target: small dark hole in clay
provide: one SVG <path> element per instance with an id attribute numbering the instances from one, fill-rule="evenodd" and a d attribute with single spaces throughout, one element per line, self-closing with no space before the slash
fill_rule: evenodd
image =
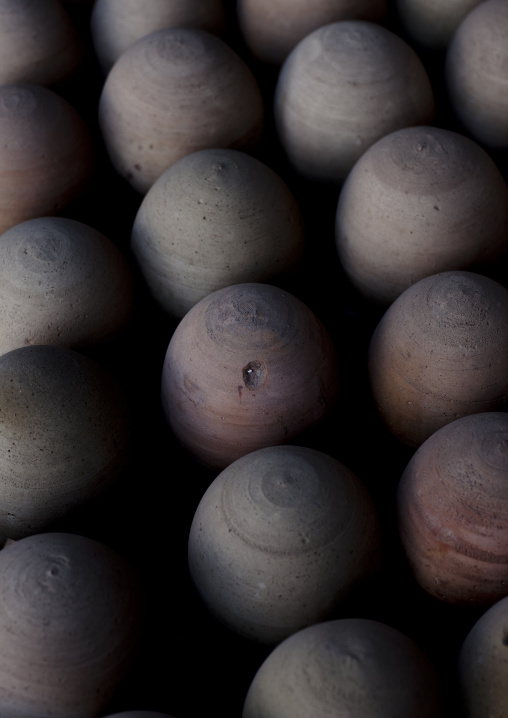
<path id="1" fill-rule="evenodd" d="M 502 643 L 504 646 L 508 646 L 508 632 L 505 632 L 502 639 Z"/>
<path id="2" fill-rule="evenodd" d="M 266 367 L 262 362 L 256 361 L 252 361 L 245 366 L 242 371 L 243 380 L 246 388 L 251 389 L 255 389 L 265 382 L 266 374 Z"/>

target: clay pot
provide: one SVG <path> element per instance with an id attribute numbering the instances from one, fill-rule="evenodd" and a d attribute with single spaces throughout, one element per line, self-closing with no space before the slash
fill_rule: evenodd
<path id="1" fill-rule="evenodd" d="M 508 149 L 508 96 L 506 92 L 506 68 L 508 61 L 508 6 L 505 0 L 486 0 L 470 11 L 460 23 L 449 44 L 446 57 L 445 78 L 450 103 L 465 132 L 469 134 L 476 140 L 491 149 Z"/>
<path id="2" fill-rule="evenodd" d="M 165 0 L 96 0 L 91 11 L 90 26 L 91 38 L 95 52 L 102 70 L 106 74 L 124 50 L 137 40 L 152 32 L 170 27 L 194 27 L 220 35 L 225 30 L 225 12 L 223 0 L 173 0 L 169 3 Z"/>
<path id="3" fill-rule="evenodd" d="M 89 718 L 99 716 L 119 686 L 130 666 L 136 650 L 141 620 L 141 593 L 137 578 L 132 569 L 121 556 L 103 544 L 89 538 L 67 533 L 43 533 L 14 542 L 0 551 L 0 707 L 1 718 Z"/>
<path id="4" fill-rule="evenodd" d="M 338 395 L 338 364 L 334 345 L 327 331 L 315 314 L 301 301 L 289 293 L 270 285 L 259 283 L 244 283 L 217 290 L 198 302 L 180 321 L 169 343 L 163 365 L 161 390 L 163 408 L 168 423 L 178 440 L 196 459 L 213 468 L 222 469 L 240 457 L 257 449 L 286 443 L 306 430 L 314 426 L 328 414 Z"/>
<path id="5" fill-rule="evenodd" d="M 212 615 L 231 629 L 250 639 L 268 644 L 274 644 L 307 625 L 327 618 L 358 583 L 368 577 L 378 568 L 381 544 L 381 534 L 376 510 L 369 493 L 354 473 L 334 458 L 316 450 L 297 446 L 278 446 L 260 449 L 238 459 L 220 473 L 205 492 L 196 510 L 190 530 L 188 552 L 190 573 L 198 592 Z"/>
<path id="6" fill-rule="evenodd" d="M 312 32 L 300 41 L 283 63 L 277 82 L 274 99 L 274 111 L 276 127 L 280 141 L 290 163 L 298 173 L 314 180 L 341 182 L 358 159 L 373 143 L 388 133 L 407 126 L 430 123 L 434 115 L 433 92 L 425 68 L 414 50 L 398 36 L 379 24 L 356 19 L 328 24 Z"/>
<path id="7" fill-rule="evenodd" d="M 39 345 L 17 349 L 0 356 L 0 404 L 2 408 L 0 427 L 0 533 L 15 539 L 44 530 L 54 521 L 67 516 L 77 507 L 82 506 L 114 483 L 127 463 L 131 436 L 128 406 L 123 392 L 112 375 L 93 360 L 71 350 L 57 347 Z"/>
<path id="8" fill-rule="evenodd" d="M 467 635 L 459 651 L 458 664 L 458 674 L 460 694 L 465 718 L 483 718 L 487 716 L 503 716 L 508 714 L 508 696 L 506 690 L 508 675 L 508 662 L 506 652 L 508 629 L 508 597 L 504 597 L 487 610 L 476 622 Z"/>
<path id="9" fill-rule="evenodd" d="M 508 186 L 489 154 L 476 143 L 460 134 L 439 128 L 418 126 L 399 130 L 382 138 L 369 148 L 353 167 L 340 193 L 336 216 L 335 238 L 340 261 L 354 287 L 370 301 L 387 306 L 407 288 L 422 278 L 442 271 L 492 267 L 508 249 Z"/>
<path id="10" fill-rule="evenodd" d="M 452 271 L 439 273 L 420 280 L 403 292 L 384 314 L 373 333 L 369 347 L 368 370 L 373 399 L 382 420 L 390 432 L 407 445 L 417 447 L 433 433 L 456 418 L 484 411 L 501 411 L 506 407 L 508 392 L 508 290 L 496 281 L 472 272 Z"/>
<path id="11" fill-rule="evenodd" d="M 104 84 L 99 103 L 99 121 L 106 148 L 114 167 L 138 192 L 145 193 L 164 170 L 189 153 L 213 147 L 245 148 L 253 146 L 259 140 L 264 120 L 263 99 L 257 81 L 243 60 L 219 36 L 194 28 L 167 28 L 152 33 L 140 39 L 124 51 L 111 69 Z"/>
<path id="12" fill-rule="evenodd" d="M 431 595 L 448 603 L 469 605 L 488 606 L 508 594 L 508 453 L 508 414 L 501 412 L 484 412 L 460 418 L 439 429 L 420 446 L 406 467 L 398 487 L 398 517 L 401 540 L 416 580 Z"/>
<path id="13" fill-rule="evenodd" d="M 281 64 L 290 52 L 306 35 L 322 26 L 334 22 L 352 19 L 362 19 L 375 22 L 381 21 L 386 14 L 387 8 L 386 0 L 316 0 L 311 4 L 303 0 L 238 0 L 236 7 L 238 25 L 243 39 L 252 55 L 258 60 L 277 65 Z"/>
<path id="14" fill-rule="evenodd" d="M 164 310 L 180 319 L 198 301 L 217 289 L 236 283 L 269 281 L 295 269 L 302 259 L 304 244 L 304 224 L 299 207 L 289 188 L 277 174 L 266 165 L 243 152 L 229 149 L 210 149 L 190 154 L 175 163 L 156 180 L 142 201 L 133 225 L 131 248 L 151 293 Z"/>
<path id="15" fill-rule="evenodd" d="M 3 233 L 0 238 L 0 303 L 2 310 L 0 317 L 0 354 L 24 346 L 38 344 L 56 345 L 71 348 L 78 348 L 106 342 L 114 338 L 126 328 L 131 319 L 134 303 L 134 283 L 132 273 L 125 257 L 111 241 L 92 227 L 71 219 L 60 217 L 48 217 L 29 220 L 18 224 Z"/>
<path id="16" fill-rule="evenodd" d="M 449 0 L 445 3 L 441 0 L 396 0 L 395 4 L 397 12 L 397 16 L 401 23 L 403 29 L 413 43 L 427 49 L 438 50 L 446 49 L 456 29 L 466 14 L 479 4 L 483 0 Z"/>
<path id="17" fill-rule="evenodd" d="M 76 71 L 82 60 L 84 49 L 82 40 L 64 5 L 57 0 L 0 0 L 0 85 L 24 82 L 46 85 L 53 85 L 67 79 Z"/>
<path id="18" fill-rule="evenodd" d="M 275 648 L 263 662 L 255 675 L 247 692 L 241 718 L 257 718 L 270 715 L 279 718 L 307 718 L 311 715 L 320 718 L 331 715 L 342 716 L 360 716 L 364 718 L 408 718 L 438 718 L 444 715 L 441 690 L 435 669 L 416 643 L 402 632 L 381 622 L 360 618 L 349 618 L 315 624 L 293 634 Z"/>
<path id="19" fill-rule="evenodd" d="M 91 177 L 94 166 L 94 148 L 88 128 L 74 107 L 61 96 L 53 91 L 40 85 L 24 83 L 0 86 L 0 233 L 25 220 L 48 215 L 57 215 L 75 199 L 83 193 Z"/>

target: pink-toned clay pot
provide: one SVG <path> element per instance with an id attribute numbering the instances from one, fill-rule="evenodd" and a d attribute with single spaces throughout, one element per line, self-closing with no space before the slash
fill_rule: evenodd
<path id="1" fill-rule="evenodd" d="M 59 94 L 41 85 L 26 83 L 16 83 L 0 86 L 0 232 L 28 219 L 50 215 L 58 215 L 74 200 L 82 195 L 90 180 L 95 166 L 95 152 L 90 131 L 82 118 L 73 106 Z"/>
<path id="2" fill-rule="evenodd" d="M 435 432 L 418 449 L 405 469 L 398 487 L 398 519 L 401 539 L 414 576 L 423 589 L 440 600 L 453 604 L 488 606 L 508 594 L 508 451 L 508 414 L 501 412 L 482 412 L 455 420 Z"/>
<path id="3" fill-rule="evenodd" d="M 375 406 L 383 422 L 392 434 L 407 445 L 417 447 L 433 433 L 455 419 L 479 412 L 505 410 L 508 399 L 508 289 L 492 279 L 472 272 L 452 271 L 442 272 L 420 280 L 404 291 L 385 312 L 371 338 L 368 360 L 369 381 Z"/>
<path id="4" fill-rule="evenodd" d="M 225 147 L 244 149 L 252 146 L 259 140 L 264 123 L 264 106 L 260 89 L 252 72 L 236 52 L 218 36 L 195 28 L 166 28 L 142 37 L 124 51 L 110 70 L 103 87 L 99 102 L 99 122 L 106 149 L 114 167 L 138 192 L 145 193 L 164 170 L 189 153 L 208 148 Z"/>
<path id="5" fill-rule="evenodd" d="M 215 291 L 194 305 L 181 320 L 170 340 L 163 365 L 161 391 L 163 409 L 169 425 L 177 438 L 188 451 L 204 464 L 222 469 L 238 458 L 256 449 L 286 443 L 324 418 L 329 412 L 337 397 L 339 384 L 337 355 L 330 335 L 315 314 L 301 301 L 289 293 L 261 282 L 234 285 Z"/>
<path id="6" fill-rule="evenodd" d="M 66 533 L 42 533 L 16 541 L 0 551 L 0 712 L 3 718 L 88 718 L 100 716 L 130 668 L 138 646 L 142 614 L 142 594 L 138 578 L 129 564 L 118 554 L 105 545 L 87 537 Z"/>

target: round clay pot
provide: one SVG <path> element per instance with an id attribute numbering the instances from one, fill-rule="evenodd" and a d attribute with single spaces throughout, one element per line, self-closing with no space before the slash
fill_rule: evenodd
<path id="1" fill-rule="evenodd" d="M 338 393 L 338 363 L 334 345 L 329 334 L 316 315 L 301 301 L 289 293 L 270 285 L 259 283 L 243 283 L 217 290 L 200 301 L 182 318 L 170 340 L 163 365 L 161 390 L 163 408 L 168 423 L 178 440 L 196 459 L 213 468 L 222 469 L 240 457 L 257 449 L 286 443 L 323 419 L 334 404 Z"/>
<path id="2" fill-rule="evenodd" d="M 156 181 L 143 199 L 133 224 L 131 248 L 151 293 L 164 310 L 180 319 L 197 302 L 213 291 L 236 283 L 269 281 L 295 269 L 302 259 L 304 244 L 304 224 L 299 207 L 289 188 L 277 174 L 266 165 L 244 152 L 221 148 L 191 153 L 168 168 Z"/>
<path id="3" fill-rule="evenodd" d="M 373 143 L 388 133 L 407 126 L 430 123 L 434 115 L 434 100 L 432 88 L 424 66 L 415 51 L 398 36 L 381 25 L 369 21 L 351 20 L 328 24 L 312 32 L 299 42 L 283 63 L 277 82 L 274 99 L 275 124 L 281 144 L 289 161 L 298 173 L 312 180 L 339 182 L 344 179 L 355 162 Z"/>
<path id="4" fill-rule="evenodd" d="M 447 52 L 445 73 L 447 90 L 451 105 L 464 130 L 476 140 L 491 149 L 508 149 L 508 95 L 506 91 L 506 68 L 508 61 L 508 5 L 505 0 L 486 0 L 470 11 L 460 23 L 449 44 Z"/>
<path id="5" fill-rule="evenodd" d="M 508 414 L 501 412 L 484 412 L 457 419 L 435 432 L 421 445 L 407 465 L 398 487 L 398 518 L 401 540 L 415 578 L 425 591 L 443 601 L 454 604 L 488 606 L 508 594 L 508 452 Z"/>
<path id="6" fill-rule="evenodd" d="M 243 60 L 222 39 L 208 32 L 194 28 L 166 28 L 142 37 L 122 53 L 109 72 L 102 90 L 99 103 L 99 122 L 106 149 L 115 168 L 138 192 L 145 193 L 162 172 L 185 155 L 198 150 L 217 147 L 246 148 L 255 144 L 260 137 L 264 121 L 263 99 L 257 81 Z"/>
<path id="7" fill-rule="evenodd" d="M 130 667 L 138 644 L 142 608 L 140 587 L 135 573 L 121 556 L 103 544 L 89 538 L 67 533 L 43 533 L 14 542 L 0 551 L 0 707 L 1 718 L 88 718 L 98 716 L 111 699 Z"/>
<path id="8" fill-rule="evenodd" d="M 110 341 L 126 328 L 131 319 L 134 303 L 134 281 L 129 264 L 119 249 L 101 233 L 89 226 L 69 218 L 57 217 L 42 217 L 22 222 L 5 231 L 0 238 L 0 304 L 3 310 L 0 316 L 0 354 L 26 345 L 43 344 L 77 348 Z"/>
<path id="9" fill-rule="evenodd" d="M 190 573 L 199 594 L 212 614 L 229 628 L 250 639 L 267 644 L 275 644 L 305 626 L 327 618 L 358 583 L 371 575 L 379 566 L 381 535 L 376 509 L 368 491 L 353 472 L 334 458 L 313 449 L 291 445 L 262 448 L 238 459 L 220 473 L 205 492 L 196 510 L 190 530 L 188 553 Z"/>
<path id="10" fill-rule="evenodd" d="M 196 27 L 206 31 L 221 34 L 225 28 L 225 12 L 223 0 L 173 0 L 169 3 L 165 0 L 112 0 L 96 0 L 92 8 L 90 22 L 90 29 L 93 46 L 101 67 L 106 75 L 121 53 L 137 40 L 152 32 L 170 27 Z"/>
<path id="11" fill-rule="evenodd" d="M 439 718 L 445 715 L 438 677 L 434 667 L 416 643 L 402 632 L 381 622 L 360 618 L 347 618 L 319 623 L 301 630 L 287 638 L 272 651 L 258 669 L 247 692 L 241 718 L 259 718 L 263 716 L 276 716 L 280 718 L 325 718 L 329 716 L 357 716 L 363 718 Z"/>
<path id="12" fill-rule="evenodd" d="M 447 48 L 452 37 L 458 26 L 467 13 L 479 4 L 482 0 L 435 0 L 396 0 L 395 4 L 397 12 L 397 16 L 401 23 L 403 29 L 410 38 L 411 42 L 427 49 L 440 50 Z"/>
<path id="13" fill-rule="evenodd" d="M 508 392 L 508 290 L 496 281 L 473 272 L 451 271 L 442 272 L 420 280 L 404 291 L 386 311 L 373 333 L 369 347 L 368 370 L 373 399 L 382 420 L 389 431 L 405 444 L 416 447 L 441 427 L 460 417 L 484 411 L 500 411 L 506 407 Z"/>
<path id="14" fill-rule="evenodd" d="M 401 129 L 384 137 L 371 146 L 354 165 L 341 190 L 336 214 L 335 237 L 340 261 L 354 287 L 370 301 L 387 306 L 407 288 L 422 278 L 442 271 L 492 267 L 508 249 L 508 187 L 501 173 L 488 153 L 479 145 L 461 134 L 440 128 L 420 126 Z"/>
<path id="15" fill-rule="evenodd" d="M 362 19 L 375 22 L 381 21 L 385 17 L 387 9 L 386 0 L 316 0 L 311 4 L 303 0 L 238 0 L 236 7 L 238 24 L 242 37 L 251 53 L 257 60 L 278 65 L 282 63 L 290 52 L 306 35 L 322 26 L 334 22 L 352 19 Z"/>
<path id="16" fill-rule="evenodd" d="M 68 78 L 76 71 L 82 60 L 84 49 L 82 40 L 64 5 L 57 0 L 0 0 L 0 85 L 25 82 L 47 85 L 53 85 Z"/>
<path id="17" fill-rule="evenodd" d="M 43 86 L 29 83 L 15 83 L 8 85 L 0 86 L 0 233 L 20 222 L 42 216 L 59 214 L 70 202 L 82 194 L 90 179 L 94 168 L 95 154 L 90 132 L 79 114 L 70 103 L 57 93 Z"/>
<path id="18" fill-rule="evenodd" d="M 508 597 L 505 597 L 486 610 L 469 631 L 460 649 L 458 659 L 458 675 L 460 695 L 465 718 L 485 718 L 485 716 L 503 716 L 508 714 L 508 696 L 506 690 L 508 678 L 508 657 L 506 648 L 508 640 Z"/>
<path id="19" fill-rule="evenodd" d="M 0 420 L 0 533 L 15 539 L 44 530 L 54 521 L 69 515 L 73 509 L 86 503 L 112 485 L 127 464 L 131 436 L 128 406 L 123 392 L 112 375 L 96 362 L 77 352 L 59 347 L 38 345 L 14 350 L 0 356 L 0 404 L 2 408 Z"/>

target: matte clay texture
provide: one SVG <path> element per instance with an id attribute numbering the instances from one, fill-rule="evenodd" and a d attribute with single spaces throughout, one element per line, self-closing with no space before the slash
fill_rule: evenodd
<path id="1" fill-rule="evenodd" d="M 83 194 L 91 178 L 94 167 L 95 154 L 90 131 L 80 115 L 72 105 L 56 92 L 40 85 L 28 83 L 14 83 L 0 87 L 0 233 L 20 222 L 41 216 L 58 214 L 72 202 Z"/>
<path id="2" fill-rule="evenodd" d="M 89 538 L 67 533 L 45 533 L 25 538 L 6 546 L 0 553 L 0 641 L 2 648 L 0 659 L 0 713 L 3 718 L 92 718 L 100 715 L 129 669 L 136 651 L 142 612 L 141 592 L 136 575 L 121 556 L 105 545 Z"/>
<path id="3" fill-rule="evenodd" d="M 481 265 L 488 271 L 508 250 L 508 187 L 502 175 L 489 155 L 481 146 L 461 134 L 439 128 L 419 126 L 396 131 L 380 139 L 365 152 L 352 169 L 340 193 L 336 216 L 335 237 L 340 261 L 353 285 L 370 301 L 387 306 L 418 279 L 443 271 L 466 269 Z"/>
<path id="4" fill-rule="evenodd" d="M 93 46 L 103 72 L 107 74 L 118 57 L 134 42 L 152 32 L 170 27 L 195 27 L 210 32 L 221 34 L 225 26 L 225 10 L 222 0 L 159 0 L 95 0 L 91 11 L 90 28 Z"/>
<path id="5" fill-rule="evenodd" d="M 0 85 L 22 82 L 27 82 L 45 85 L 53 85 L 69 78 L 79 68 L 84 51 L 83 41 L 63 4 L 56 0 L 0 0 Z"/>
<path id="6" fill-rule="evenodd" d="M 291 51 L 306 35 L 322 26 L 334 22 L 352 19 L 362 19 L 377 22 L 383 21 L 387 8 L 386 0 L 314 0 L 311 5 L 305 0 L 238 0 L 236 7 L 239 28 L 243 38 L 253 57 L 260 61 L 280 65 Z"/>
<path id="7" fill-rule="evenodd" d="M 287 184 L 268 166 L 243 152 L 227 149 L 209 149 L 187 155 L 164 172 L 146 194 L 136 216 L 132 231 L 131 248 L 151 293 L 164 310 L 180 319 L 195 304 L 213 291 L 236 283 L 253 282 L 268 282 L 297 268 L 303 258 L 304 240 L 304 225 L 299 207 Z"/>
<path id="8" fill-rule="evenodd" d="M 77 352 L 57 347 L 39 345 L 17 349 L 0 356 L 0 515 L 0 534 L 16 539 L 48 528 L 51 523 L 97 496 L 117 480 L 128 459 L 131 426 L 126 397 L 112 375 L 96 362 Z"/>
<path id="9" fill-rule="evenodd" d="M 490 149 L 508 149 L 508 95 L 506 91 L 506 85 L 508 57 L 508 4 L 503 0 L 486 0 L 469 12 L 459 25 L 448 47 L 445 68 L 446 85 L 450 103 L 465 132 Z"/>
<path id="10" fill-rule="evenodd" d="M 336 401 L 339 385 L 337 356 L 330 335 L 313 312 L 301 301 L 289 293 L 270 285 L 259 283 L 245 283 L 217 290 L 196 304 L 181 320 L 170 340 L 163 364 L 161 391 L 164 414 L 177 439 L 201 462 L 211 467 L 221 469 L 247 453 L 268 446 L 286 443 L 324 418 Z"/>
<path id="11" fill-rule="evenodd" d="M 127 328 L 134 311 L 134 279 L 124 254 L 108 239 L 95 229 L 75 220 L 62 217 L 48 217 L 29 220 L 18 224 L 4 232 L 0 238 L 0 303 L 2 307 L 0 318 L 0 354 L 25 346 L 41 344 L 78 348 L 110 341 Z"/>
<path id="12" fill-rule="evenodd" d="M 404 31 L 419 48 L 441 51 L 445 50 L 449 44 L 459 24 L 470 11 L 483 0 L 444 0 L 395 0 L 395 5 Z"/>
<path id="13" fill-rule="evenodd" d="M 260 449 L 238 459 L 218 475 L 204 494 L 195 513 L 190 531 L 188 552 L 190 572 L 198 592 L 212 614 L 231 629 L 250 639 L 268 644 L 275 644 L 305 626 L 328 618 L 358 583 L 372 575 L 379 566 L 381 550 L 381 531 L 374 503 L 365 487 L 349 469 L 332 457 L 309 448 L 296 446 L 279 446 Z"/>
<path id="14" fill-rule="evenodd" d="M 483 613 L 466 636 L 458 655 L 458 673 L 465 718 L 485 718 L 485 716 L 508 716 L 508 695 L 506 689 L 508 678 L 508 653 L 507 649 L 508 623 L 508 598 L 503 598 Z"/>
<path id="15" fill-rule="evenodd" d="M 313 180 L 342 182 L 354 164 L 373 143 L 388 133 L 407 126 L 430 123 L 434 116 L 434 95 L 425 68 L 415 51 L 399 37 L 379 24 L 360 20 L 352 20 L 328 24 L 310 33 L 293 50 L 283 63 L 277 82 L 274 99 L 274 114 L 278 137 L 290 163 L 299 174 Z"/>
<path id="16" fill-rule="evenodd" d="M 472 272 L 453 271 L 439 273 L 420 280 L 403 292 L 387 310 L 373 332 L 368 353 L 368 369 L 370 386 L 375 405 L 384 424 L 395 437 L 409 446 L 417 447 L 434 432 L 455 419 L 475 413 L 501 410 L 506 407 L 508 398 L 508 289 L 492 279 Z"/>
<path id="17" fill-rule="evenodd" d="M 429 593 L 440 600 L 453 604 L 488 606 L 508 594 L 508 428 L 508 414 L 500 412 L 483 412 L 455 420 L 434 433 L 417 450 L 403 473 L 398 489 L 398 521 L 401 540 L 416 580 Z"/>
<path id="18" fill-rule="evenodd" d="M 220 38 L 210 33 L 192 28 L 168 28 L 151 33 L 137 41 L 122 53 L 108 74 L 99 99 L 99 123 L 106 148 L 114 168 L 138 191 L 144 194 L 164 170 L 189 153 L 207 148 L 224 147 L 244 149 L 258 142 L 264 123 L 263 99 L 255 77 L 240 57 Z"/>
<path id="19" fill-rule="evenodd" d="M 326 718 L 330 716 L 372 718 L 442 718 L 444 714 L 437 678 L 433 667 L 416 643 L 398 630 L 374 620 L 350 618 L 319 623 L 297 632 L 278 645 L 261 665 L 250 686 L 243 707 L 242 718 L 264 718 L 269 715 L 278 718 Z"/>

